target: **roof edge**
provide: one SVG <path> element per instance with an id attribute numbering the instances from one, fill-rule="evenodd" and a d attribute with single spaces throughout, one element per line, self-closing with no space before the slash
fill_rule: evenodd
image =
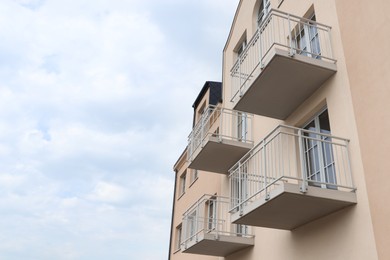
<path id="1" fill-rule="evenodd" d="M 214 81 L 206 81 L 198 95 L 194 102 L 192 106 L 194 108 L 198 105 L 200 101 L 204 96 L 210 86 L 210 84 L 214 83 L 215 84 L 222 84 L 222 82 Z"/>
<path id="2" fill-rule="evenodd" d="M 223 50 L 223 52 L 225 52 L 229 42 L 230 42 L 233 30 L 234 25 L 236 24 L 236 19 L 237 21 L 238 14 L 242 5 L 243 0 L 240 0 L 236 9 L 236 10 L 230 29 L 229 34 L 224 47 Z"/>

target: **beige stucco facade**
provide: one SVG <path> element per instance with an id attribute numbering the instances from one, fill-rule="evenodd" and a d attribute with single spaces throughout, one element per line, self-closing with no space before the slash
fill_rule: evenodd
<path id="1" fill-rule="evenodd" d="M 183 214 L 204 194 L 232 197 L 232 172 L 218 173 L 199 171 L 197 180 L 191 180 L 190 175 L 193 169 L 188 169 L 187 148 L 175 164 L 176 179 L 172 221 L 170 259 L 226 259 L 230 260 L 287 259 L 390 259 L 390 250 L 387 245 L 390 240 L 390 208 L 386 200 L 390 193 L 386 162 L 390 148 L 390 139 L 386 134 L 390 129 L 389 117 L 390 81 L 390 50 L 388 46 L 390 31 L 387 26 L 390 22 L 390 5 L 388 1 L 374 0 L 369 2 L 329 0 L 270 0 L 269 19 L 261 23 L 259 31 L 257 20 L 260 6 L 268 3 L 260 0 L 241 0 L 238 5 L 231 30 L 223 50 L 222 101 L 221 107 L 233 110 L 237 107 L 249 107 L 247 113 L 253 113 L 249 110 L 256 106 L 256 102 L 248 106 L 241 105 L 249 95 L 257 95 L 253 87 L 260 89 L 268 84 L 270 88 L 261 93 L 274 96 L 272 82 L 285 82 L 286 91 L 280 91 L 275 94 L 282 96 L 288 91 L 290 77 L 286 71 L 296 71 L 301 74 L 296 79 L 297 84 L 305 84 L 305 70 L 324 78 L 311 92 L 295 93 L 298 98 L 301 94 L 304 99 L 298 106 L 292 104 L 293 109 L 285 116 L 274 118 L 262 115 L 256 108 L 250 130 L 254 148 L 276 127 L 281 124 L 302 129 L 326 107 L 332 137 L 330 142 L 338 137 L 348 138 L 348 164 L 353 181 L 353 189 L 347 191 L 340 185 L 335 190 L 353 193 L 357 203 L 330 213 L 324 213 L 291 230 L 258 226 L 250 228 L 254 236 L 254 244 L 230 254 L 222 256 L 209 256 L 206 250 L 197 254 L 185 252 L 177 246 L 178 227 L 183 223 Z M 244 91 L 236 95 L 233 71 L 243 42 L 247 51 L 241 63 L 250 56 L 250 48 L 263 40 L 272 26 L 271 43 L 277 42 L 276 37 L 286 41 L 287 45 L 270 45 L 268 54 L 264 55 L 263 66 L 258 72 L 247 77 L 248 85 Z M 300 53 L 300 42 L 305 34 L 313 35 L 309 39 L 309 54 Z M 323 38 L 329 35 L 332 58 L 327 60 Z M 313 183 L 315 190 L 327 189 L 331 194 L 335 189 L 333 185 Z M 265 208 L 273 203 L 278 204 L 265 189 Z M 293 212 L 291 216 L 279 216 L 276 205 L 275 222 L 301 214 Z M 286 178 L 283 183 L 302 185 L 305 179 L 291 180 Z M 297 23 L 289 23 L 293 17 L 302 17 L 302 26 Z M 316 23 L 328 26 L 323 37 Z M 200 119 L 199 108 L 195 107 L 195 124 Z M 184 194 L 181 188 L 185 171 L 187 175 Z M 324 73 L 330 64 L 337 72 Z M 212 134 L 221 136 L 225 129 L 221 128 Z M 303 167 L 307 158 L 293 165 Z M 252 36 L 260 31 L 258 40 L 251 41 Z M 327 144 L 321 143 L 323 153 L 327 153 Z M 321 53 L 312 45 L 315 40 L 320 47 Z M 284 21 L 291 26 L 287 29 L 281 25 Z M 244 68 L 239 68 L 240 82 Z M 298 100 L 294 94 L 286 98 Z M 310 193 L 302 191 L 302 199 Z M 332 160 L 336 170 L 339 163 Z M 303 19 L 312 19 L 314 13 L 316 22 Z M 298 195 L 297 203 L 304 203 Z M 208 94 L 202 98 L 208 103 Z M 303 63 L 302 69 L 296 69 Z M 288 35 L 281 35 L 286 30 Z M 213 155 L 208 159 L 213 162 Z M 234 207 L 229 214 L 234 214 Z"/>

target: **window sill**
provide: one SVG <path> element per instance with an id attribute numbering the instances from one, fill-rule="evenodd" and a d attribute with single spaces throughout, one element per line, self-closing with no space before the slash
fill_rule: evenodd
<path id="1" fill-rule="evenodd" d="M 190 188 L 199 178 L 198 176 L 197 178 L 193 180 L 189 186 Z"/>
<path id="2" fill-rule="evenodd" d="M 179 199 L 184 196 L 185 192 L 183 192 L 179 195 L 177 200 L 181 200 Z"/>

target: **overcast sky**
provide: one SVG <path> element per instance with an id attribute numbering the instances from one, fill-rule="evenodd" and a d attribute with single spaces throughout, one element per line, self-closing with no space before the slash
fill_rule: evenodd
<path id="1" fill-rule="evenodd" d="M 238 0 L 0 0 L 0 259 L 108 259 L 157 260 L 167 259 L 169 239 L 174 175 L 172 167 L 185 147 L 192 121 L 192 103 L 206 80 L 221 80 L 222 52 Z"/>

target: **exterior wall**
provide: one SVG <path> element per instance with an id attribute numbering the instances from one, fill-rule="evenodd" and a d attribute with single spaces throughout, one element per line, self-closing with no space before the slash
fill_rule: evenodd
<path id="1" fill-rule="evenodd" d="M 171 255 L 169 256 L 171 260 L 178 260 L 182 259 L 191 260 L 217 260 L 222 258 L 211 256 L 183 253 L 176 248 L 176 243 L 177 239 L 176 234 L 176 229 L 182 222 L 183 213 L 188 209 L 199 199 L 206 194 L 215 195 L 213 194 L 222 195 L 221 186 L 221 179 L 223 175 L 204 171 L 198 171 L 198 178 L 191 182 L 190 174 L 193 169 L 188 168 L 187 155 L 185 151 L 182 156 L 178 160 L 174 167 L 176 173 L 175 188 L 176 192 L 175 196 L 173 221 L 171 233 Z M 209 102 L 209 94 L 210 90 L 207 90 L 199 104 L 194 111 L 196 113 L 195 124 L 199 119 L 199 110 L 204 103 L 207 109 Z M 185 185 L 186 189 L 184 194 L 180 194 L 180 177 L 186 170 L 187 172 L 186 182 Z"/>
<path id="2" fill-rule="evenodd" d="M 255 246 L 228 256 L 226 260 L 286 259 L 390 259 L 390 249 L 387 245 L 390 238 L 390 209 L 382 201 L 390 195 L 385 160 L 390 147 L 390 138 L 384 138 L 390 129 L 388 104 L 389 96 L 390 75 L 387 71 L 389 67 L 390 51 L 388 47 L 389 35 L 385 29 L 390 21 L 390 4 L 382 0 L 374 0 L 369 5 L 353 1 L 325 0 L 300 0 L 298 5 L 296 0 L 270 0 L 272 8 L 303 17 L 307 16 L 309 10 L 314 10 L 318 22 L 331 26 L 332 46 L 334 56 L 337 61 L 337 73 L 330 78 L 311 96 L 304 102 L 287 118 L 283 121 L 260 116 L 254 117 L 254 140 L 256 144 L 280 123 L 301 128 L 326 105 L 328 110 L 333 135 L 350 139 L 349 150 L 353 178 L 356 188 L 357 204 L 307 224 L 291 231 L 262 228 L 255 228 Z M 256 30 L 255 16 L 259 5 L 259 0 L 241 0 L 223 54 L 223 106 L 232 109 L 230 71 L 237 57 L 235 50 L 245 35 L 248 42 Z M 176 225 L 182 221 L 177 218 L 193 203 L 205 193 L 216 192 L 220 195 L 229 196 L 229 176 L 212 173 L 201 172 L 201 177 L 191 188 L 186 195 L 175 202 L 176 213 L 174 217 Z M 202 259 L 203 256 L 178 253 L 171 259 Z"/>
<path id="3" fill-rule="evenodd" d="M 203 109 L 207 109 L 208 108 L 210 92 L 210 89 L 208 89 L 203 98 L 200 102 L 198 106 L 195 109 L 195 126 L 198 121 L 199 121 L 201 114 L 202 111 L 199 110 Z M 202 106 L 205 105 L 204 107 Z"/>
<path id="4" fill-rule="evenodd" d="M 337 73 L 323 84 L 321 88 L 308 99 L 292 114 L 284 122 L 262 117 L 256 117 L 255 130 L 255 144 L 271 129 L 281 123 L 298 127 L 302 127 L 309 119 L 325 105 L 328 107 L 332 134 L 350 139 L 350 152 L 353 176 L 357 190 L 358 204 L 354 206 L 330 215 L 291 231 L 284 231 L 261 228 L 256 228 L 256 236 L 255 247 L 228 257 L 225 259 L 256 259 L 261 256 L 267 259 L 377 259 L 367 195 L 355 120 L 350 91 L 348 73 L 345 62 L 342 42 L 338 22 L 335 1 L 321 1 L 301 0 L 298 6 L 296 1 L 286 0 L 280 6 L 280 10 L 303 17 L 313 4 L 317 19 L 321 23 L 332 26 L 332 44 L 334 56 L 337 60 Z M 229 71 L 233 64 L 234 60 L 233 50 L 236 43 L 244 32 L 254 32 L 252 13 L 257 1 L 242 1 L 239 10 L 224 52 L 224 100 L 229 100 L 231 96 Z M 276 8 L 279 1 L 271 1 L 272 8 Z M 247 35 L 248 41 L 252 35 Z"/>
<path id="5" fill-rule="evenodd" d="M 189 174 L 193 170 L 188 168 L 188 164 L 185 160 L 186 156 L 186 152 L 182 158 L 182 163 L 179 163 L 176 168 L 177 172 L 177 176 L 175 184 L 178 188 L 180 184 L 180 176 L 187 170 L 186 187 L 185 193 L 180 196 L 177 188 L 177 190 L 174 207 L 175 207 L 175 213 L 173 217 L 173 224 L 171 234 L 171 254 L 172 252 L 171 258 L 172 260 L 181 259 L 192 260 L 190 259 L 209 260 L 216 260 L 220 258 L 216 257 L 191 254 L 185 254 L 181 252 L 176 249 L 176 244 L 177 238 L 175 233 L 176 229 L 182 222 L 182 217 L 186 210 L 200 198 L 205 194 L 220 194 L 220 175 L 218 174 L 201 171 L 198 171 L 198 177 L 195 181 L 191 182 Z"/>
<path id="6" fill-rule="evenodd" d="M 389 197 L 390 193 L 388 179 L 388 156 L 390 149 L 390 139 L 387 135 L 390 130 L 390 113 L 389 108 L 390 92 L 389 88 L 390 84 L 390 51 L 389 47 L 390 1 L 374 0 L 367 3 L 356 1 L 352 4 L 347 1 L 336 1 L 336 5 L 342 42 L 344 46 L 345 58 L 350 84 L 353 107 L 356 115 L 356 122 L 368 194 L 379 259 L 390 259 L 390 249 L 388 245 L 390 238 L 390 207 L 383 204 L 383 200 Z"/>

